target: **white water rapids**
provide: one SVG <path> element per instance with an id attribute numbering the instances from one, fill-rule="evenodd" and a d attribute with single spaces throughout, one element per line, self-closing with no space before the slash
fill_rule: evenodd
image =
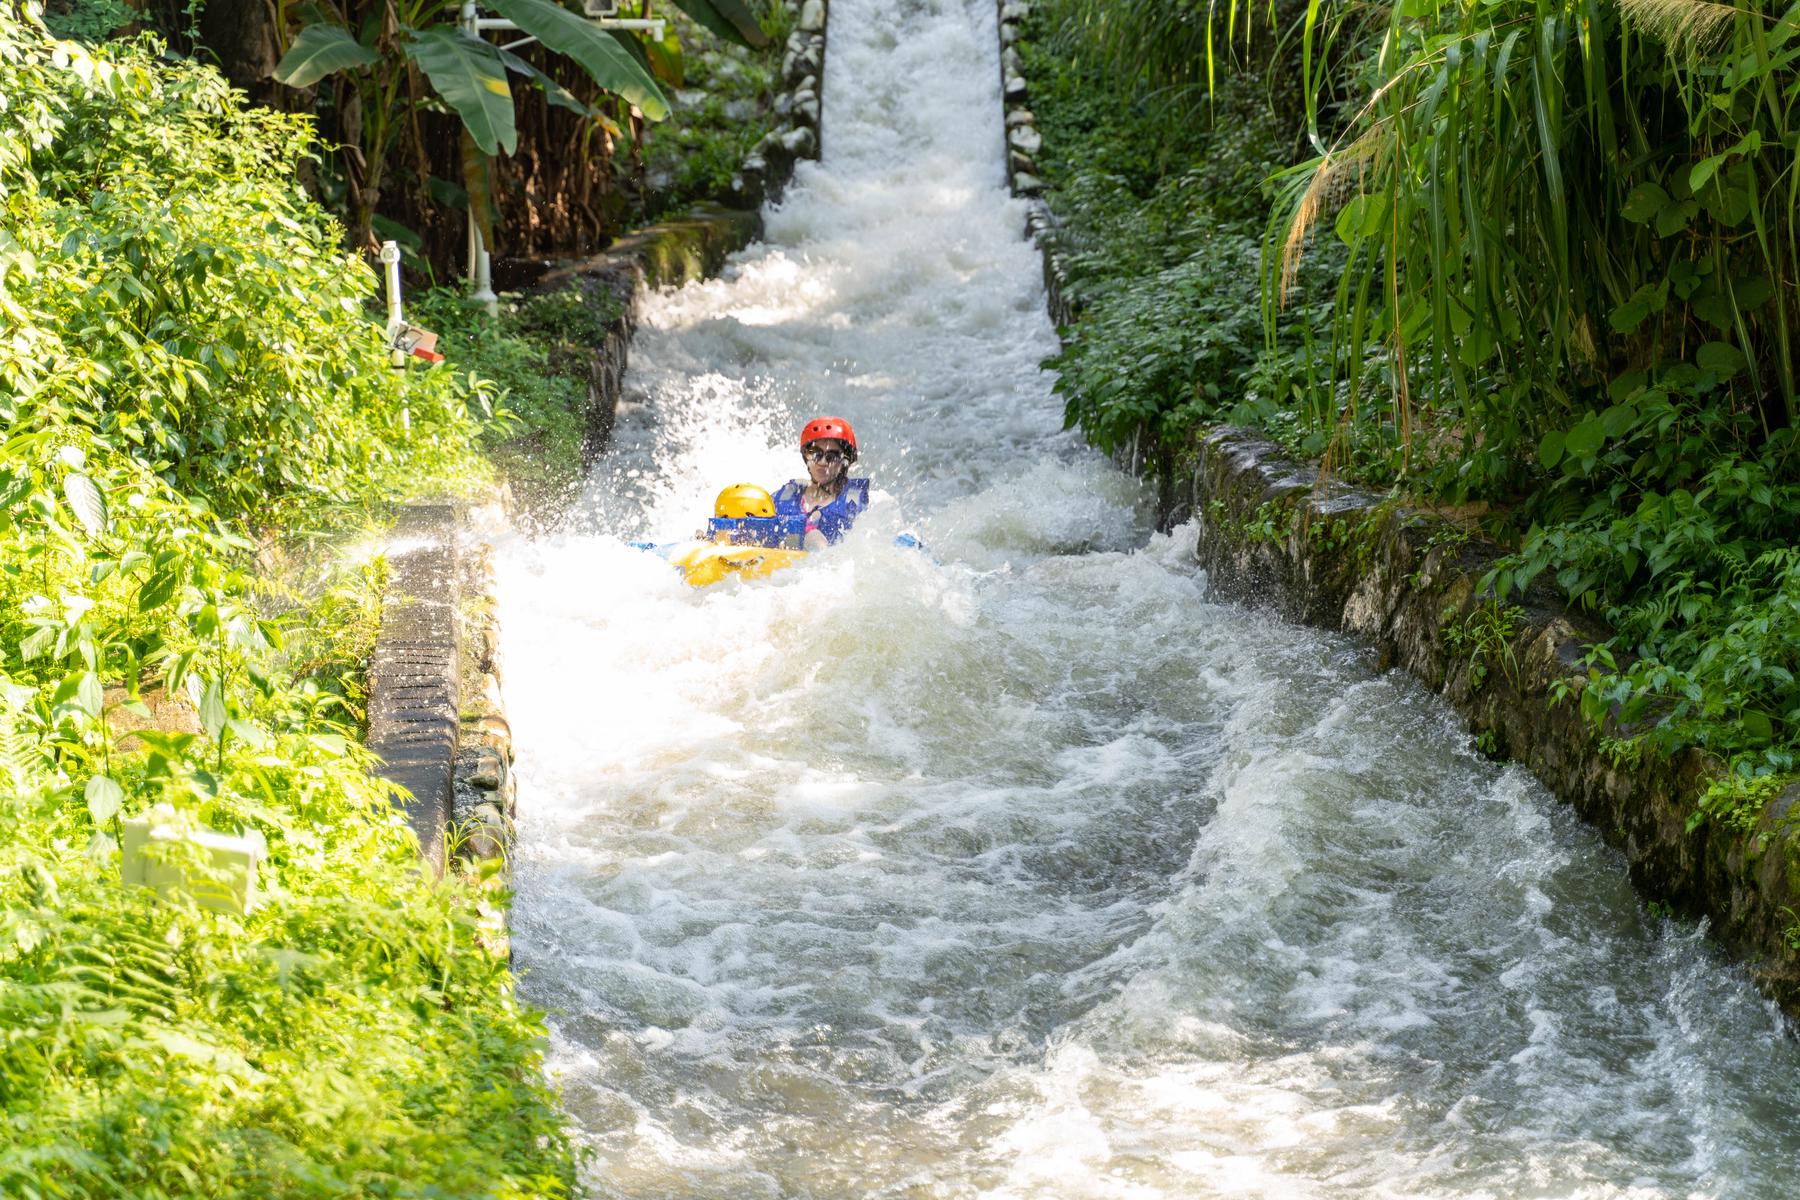
<path id="1" fill-rule="evenodd" d="M 615 447 L 565 533 L 505 548 L 501 570 L 507 685 L 522 776 L 515 951 L 527 998 L 552 1010 L 552 1067 L 584 1146 L 593 1196 L 682 1198 L 1047 1197 L 1775 1197 L 1795 1194 L 1800 1052 L 1762 1001 L 1693 929 L 1650 917 L 1631 894 L 1619 859 L 1522 771 L 1485 762 L 1441 703 L 1349 642 L 1208 600 L 1187 532 L 1151 537 L 1138 487 L 1060 428 L 1060 404 L 1035 364 L 1055 347 L 1020 206 L 1003 189 L 993 0 L 833 0 L 826 84 L 826 150 L 722 279 L 653 298 L 637 340 Z M 797 475 L 796 430 L 822 411 L 852 419 L 880 499 L 846 544 L 772 578 L 696 591 L 628 539 L 686 537 L 724 484 Z M 922 535 L 930 555 L 890 547 L 902 527 Z"/>

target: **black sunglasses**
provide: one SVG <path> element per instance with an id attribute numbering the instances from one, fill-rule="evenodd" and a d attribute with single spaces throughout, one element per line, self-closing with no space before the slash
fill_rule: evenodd
<path id="1" fill-rule="evenodd" d="M 803 450 L 803 456 L 809 460 L 831 463 L 842 461 L 846 456 L 842 450 L 810 447 Z"/>

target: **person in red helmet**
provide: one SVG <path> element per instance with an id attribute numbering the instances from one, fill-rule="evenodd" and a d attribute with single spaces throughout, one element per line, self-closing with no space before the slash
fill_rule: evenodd
<path id="1" fill-rule="evenodd" d="M 823 416 L 809 421 L 801 432 L 800 447 L 808 478 L 791 480 L 774 494 L 777 515 L 805 517 L 805 549 L 814 550 L 840 541 L 868 504 L 869 479 L 849 477 L 849 470 L 858 458 L 857 438 L 849 422 L 841 417 Z"/>

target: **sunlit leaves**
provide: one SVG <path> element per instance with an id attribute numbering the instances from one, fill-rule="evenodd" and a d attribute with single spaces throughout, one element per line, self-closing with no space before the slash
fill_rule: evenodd
<path id="1" fill-rule="evenodd" d="M 121 786 L 108 775 L 94 775 L 84 788 L 84 799 L 92 820 L 96 826 L 103 826 L 112 820 L 119 812 L 125 801 L 125 793 Z"/>
<path id="2" fill-rule="evenodd" d="M 91 478 L 86 475 L 72 472 L 65 476 L 62 484 L 70 509 L 89 534 L 99 534 L 107 525 L 107 507 L 102 494 Z"/>
<path id="3" fill-rule="evenodd" d="M 410 837 L 345 725 L 355 693 L 307 676 L 306 659 L 358 653 L 379 573 L 356 568 L 357 587 L 310 579 L 305 597 L 256 576 L 254 549 L 341 525 L 347 514 L 421 483 L 478 471 L 464 387 L 444 372 L 393 373 L 382 358 L 367 268 L 337 252 L 339 232 L 293 184 L 295 167 L 313 148 L 303 121 L 243 110 L 217 73 L 134 42 L 72 53 L 0 9 L 0 87 L 10 119 L 0 134 L 0 174 L 9 220 L 0 241 L 0 535 L 0 826 L 0 1090 L 7 1112 L 0 1194 L 272 1195 L 318 1188 L 324 1162 L 333 1192 L 376 1195 L 395 1179 L 427 1177 L 454 1194 L 568 1195 L 573 1171 L 538 1064 L 541 1027 L 508 998 L 505 961 L 477 944 L 475 897 L 457 881 L 422 882 Z M 266 884 L 277 901 L 242 921 L 121 887 L 115 827 L 155 803 L 224 833 L 256 828 L 273 843 Z M 277 1130 L 284 1154 L 254 1157 L 197 1129 Z M 278 621 L 294 633 L 289 657 L 272 651 Z"/>

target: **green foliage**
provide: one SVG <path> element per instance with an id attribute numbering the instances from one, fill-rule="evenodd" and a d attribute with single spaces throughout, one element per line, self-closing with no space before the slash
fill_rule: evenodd
<path id="1" fill-rule="evenodd" d="M 1490 600 L 1461 615 L 1453 608 L 1443 614 L 1440 629 L 1440 638 L 1448 654 L 1464 663 L 1467 667 L 1471 690 L 1480 690 L 1496 665 L 1509 681 L 1517 681 L 1518 664 L 1512 643 L 1520 628 L 1524 614 L 1521 608 Z"/>
<path id="2" fill-rule="evenodd" d="M 1519 546 L 1487 580 L 1504 603 L 1540 579 L 1608 620 L 1618 636 L 1592 649 L 1580 701 L 1601 745 L 1621 761 L 1698 746 L 1745 772 L 1788 773 L 1800 752 L 1800 577 L 1792 544 L 1799 522 L 1792 287 L 1800 228 L 1792 149 L 1800 9 L 1657 2 L 1315 5 L 1255 63 L 1251 30 L 1283 27 L 1284 12 L 1166 0 L 1127 5 L 1061 0 L 1034 17 L 1026 60 L 1073 299 L 1085 309 L 1056 360 L 1070 417 L 1106 448 L 1149 433 L 1178 453 L 1146 456 L 1177 469 L 1189 431 L 1205 421 L 1250 422 L 1336 473 L 1440 503 L 1494 502 Z M 1262 345 L 1244 336 L 1244 239 L 1263 238 Z M 1261 118 L 1239 103 L 1257 74 L 1303 82 L 1292 126 L 1280 124 L 1286 93 L 1274 90 Z M 1284 138 L 1303 131 L 1313 158 L 1291 167 Z M 1450 635 L 1473 653 L 1485 635 L 1460 623 Z M 1222 129 L 1253 152 L 1218 154 Z M 1274 195 L 1268 226 L 1251 220 Z"/>
<path id="3" fill-rule="evenodd" d="M 1352 396 L 1382 411 L 1400 467 L 1451 498 L 1504 495 L 1531 484 L 1529 448 L 1553 464 L 1563 445 L 1590 446 L 1598 440 L 1592 413 L 1605 386 L 1632 373 L 1698 375 L 1710 405 L 1738 427 L 1745 450 L 1796 418 L 1792 343 L 1798 314 L 1779 280 L 1793 277 L 1800 211 L 1793 185 L 1791 98 L 1800 12 L 1638 0 L 1613 7 L 1585 0 L 1549 5 L 1506 0 L 1481 6 L 1428 3 L 1393 7 L 1372 23 L 1369 9 L 1314 7 L 1304 25 L 1312 127 L 1319 127 L 1318 97 L 1366 86 L 1370 95 L 1329 150 L 1293 172 L 1273 239 L 1287 268 L 1321 238 L 1309 232 L 1328 217 L 1351 255 L 1337 299 L 1341 344 L 1380 348 L 1389 363 L 1387 395 Z M 1346 80 L 1313 46 L 1333 39 L 1369 47 Z"/>
<path id="4" fill-rule="evenodd" d="M 558 293 L 502 301 L 498 317 L 490 318 L 450 289 L 434 289 L 414 299 L 414 316 L 422 324 L 439 332 L 450 370 L 467 378 L 471 387 L 489 389 L 488 380 L 508 380 L 496 393 L 500 420 L 483 432 L 482 446 L 527 511 L 549 511 L 567 499 L 582 479 L 589 356 L 606 338 L 619 314 L 617 304 L 605 289 L 589 292 L 574 286 Z"/>
<path id="5" fill-rule="evenodd" d="M 1687 821 L 1687 828 L 1690 832 L 1709 821 L 1738 832 L 1751 832 L 1768 806 L 1793 780 L 1772 774 L 1748 775 L 1735 771 L 1728 771 L 1713 781 L 1699 798 Z"/>
<path id="6" fill-rule="evenodd" d="M 1661 753 L 1696 745 L 1730 761 L 1758 763 L 1763 771 L 1793 771 L 1800 734 L 1800 556 L 1792 543 L 1800 486 L 1779 467 L 1792 431 L 1782 431 L 1763 456 L 1748 458 L 1717 450 L 1671 466 L 1654 479 L 1632 480 L 1627 466 L 1615 466 L 1618 482 L 1573 516 L 1531 529 L 1519 551 L 1496 567 L 1495 586 L 1519 590 L 1544 573 L 1573 601 L 1598 609 L 1618 634 L 1589 653 L 1591 680 L 1582 694 L 1583 711 L 1598 729 L 1616 723 Z M 1686 441 L 1671 424 L 1654 450 L 1626 436 L 1605 448 L 1600 457 L 1627 459 L 1632 467 Z M 1636 436 L 1646 444 L 1657 437 L 1658 420 Z"/>
<path id="7" fill-rule="evenodd" d="M 1056 391 L 1066 397 L 1069 423 L 1079 423 L 1094 443 L 1107 451 L 1128 443 L 1141 430 L 1168 439 L 1221 417 L 1235 405 L 1262 345 L 1260 312 L 1252 289 L 1232 286 L 1254 276 L 1259 256 L 1253 238 L 1224 235 L 1208 239 L 1188 259 L 1163 270 L 1137 277 L 1103 301 L 1086 308 L 1064 351 L 1046 363 L 1058 372 Z"/>
<path id="8" fill-rule="evenodd" d="M 43 11 L 44 22 L 54 36 L 89 43 L 101 42 L 139 18 L 137 11 L 122 0 L 53 0 Z"/>
<path id="9" fill-rule="evenodd" d="M 1147 434 L 1178 447 L 1192 430 L 1215 421 L 1260 422 L 1297 439 L 1320 418 L 1306 406 L 1307 348 L 1328 328 L 1329 308 L 1295 299 L 1273 337 L 1264 334 L 1265 300 L 1258 283 L 1266 202 L 1260 183 L 1284 162 L 1277 116 L 1256 75 L 1235 74 L 1216 92 L 1210 117 L 1195 119 L 1179 108 L 1145 97 L 1107 71 L 1104 56 L 1069 57 L 1066 40 L 1082 14 L 1039 10 L 1029 20 L 1023 56 L 1032 87 L 1032 107 L 1046 144 L 1039 163 L 1061 223 L 1051 241 L 1067 272 L 1066 295 L 1081 317 L 1064 335 L 1065 350 L 1046 364 L 1057 370 L 1067 418 L 1107 451 Z M 1330 261 L 1308 264 L 1308 280 L 1316 285 L 1328 277 Z"/>
<path id="10" fill-rule="evenodd" d="M 10 117 L 0 138 L 0 415 L 0 736 L 0 918 L 0 1195 L 28 1197 L 559 1196 L 572 1187 L 572 1160 L 541 1072 L 542 1023 L 514 1002 L 505 958 L 485 936 L 482 890 L 421 875 L 410 830 L 352 734 L 380 567 L 364 557 L 292 590 L 255 577 L 257 543 L 343 526 L 347 512 L 485 472 L 473 446 L 486 393 L 450 370 L 388 370 L 379 327 L 366 313 L 374 276 L 335 250 L 338 230 L 297 191 L 292 172 L 312 149 L 302 123 L 271 113 L 244 113 L 216 74 L 139 45 L 59 46 L 0 7 L 0 86 Z M 266 836 L 265 904 L 238 918 L 122 886 L 119 822 L 155 804 L 169 804 L 204 827 Z"/>
<path id="11" fill-rule="evenodd" d="M 394 158 L 409 148 L 423 188 L 430 176 L 418 112 L 432 102 L 423 83 L 461 120 L 465 140 L 462 161 L 462 190 L 490 246 L 495 244 L 488 158 L 517 149 L 517 128 L 509 72 L 523 76 L 544 92 L 550 104 L 577 112 L 584 118 L 583 147 L 596 134 L 609 139 L 621 129 L 601 107 L 579 99 L 539 67 L 460 26 L 460 6 L 450 0 L 412 0 L 384 7 L 361 0 L 283 10 L 292 40 L 274 73 L 278 80 L 299 89 L 335 80 L 336 105 L 354 104 L 357 116 L 348 125 L 359 154 L 346 168 L 356 241 L 367 241 Z M 643 119 L 662 120 L 671 110 L 656 73 L 679 79 L 679 45 L 648 44 L 646 35 L 603 29 L 553 0 L 492 0 L 489 7 L 553 52 L 578 65 L 598 87 L 621 98 Z M 752 14 L 739 0 L 677 0 L 718 36 L 743 46 L 762 45 L 767 39 Z M 304 19 L 290 31 L 286 19 Z"/>
<path id="12" fill-rule="evenodd" d="M 781 48 L 792 16 L 783 4 L 769 4 L 761 23 L 768 36 L 764 50 L 755 51 L 722 42 L 677 13 L 671 17 L 685 47 L 683 86 L 670 119 L 645 134 L 644 168 L 652 192 L 647 214 L 651 217 L 700 200 L 729 201 L 733 177 L 756 144 L 776 125 L 772 107 L 778 82 Z"/>
<path id="13" fill-rule="evenodd" d="M 118 512 L 119 490 L 141 487 L 153 478 L 219 510 L 251 512 L 270 525 L 303 508 L 371 501 L 417 480 L 480 470 L 465 445 L 477 426 L 470 407 L 484 402 L 446 373 L 421 376 L 378 370 L 383 334 L 363 313 L 374 279 L 366 266 L 337 249 L 338 234 L 290 180 L 311 146 L 305 123 L 277 113 L 240 109 L 218 74 L 187 62 L 158 63 L 143 49 L 96 55 L 38 48 L 9 70 L 9 99 L 25 117 L 24 127 L 0 140 L 0 185 L 9 199 L 0 245 L 0 315 L 14 335 L 0 342 L 0 411 L 22 458 L 29 437 L 39 456 L 19 468 L 52 500 L 65 490 L 55 453 L 89 456 L 104 467 L 94 484 Z M 79 508 L 63 512 L 93 532 Z"/>

